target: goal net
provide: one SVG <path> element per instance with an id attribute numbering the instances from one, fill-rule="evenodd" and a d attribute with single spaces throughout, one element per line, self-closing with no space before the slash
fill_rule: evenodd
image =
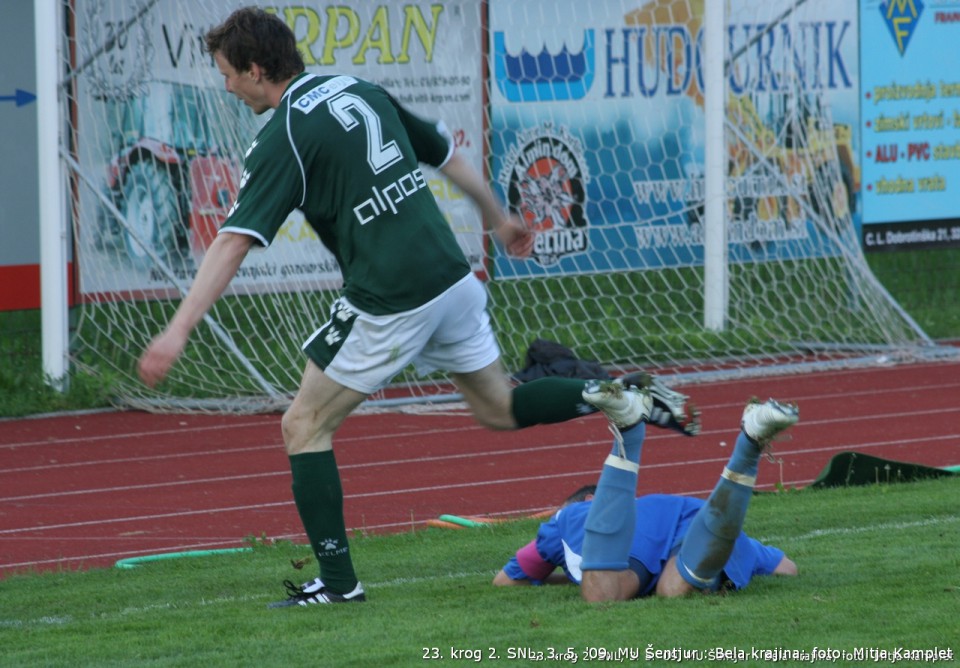
<path id="1" fill-rule="evenodd" d="M 726 3 L 722 81 L 708 82 L 703 0 L 465 0 L 385 2 L 275 4 L 269 7 L 293 28 L 310 72 L 351 74 L 375 81 L 424 117 L 444 119 L 459 148 L 538 235 L 531 259 L 511 259 L 484 234 L 477 210 L 436 171 L 426 171 L 428 183 L 476 272 L 484 279 L 506 367 L 513 372 L 524 366 L 527 347 L 536 338 L 557 341 L 616 373 L 642 367 L 673 377 L 672 382 L 916 358 L 936 348 L 870 274 L 858 242 L 857 5 L 826 0 L 731 0 Z M 70 354 L 73 364 L 110 382 L 121 404 L 160 410 L 271 410 L 290 401 L 306 361 L 299 347 L 326 319 L 341 283 L 338 267 L 301 214 L 292 214 L 269 249 L 248 257 L 229 289 L 194 334 L 186 351 L 163 386 L 150 391 L 136 379 L 136 358 L 172 315 L 236 194 L 243 156 L 262 122 L 226 91 L 211 58 L 202 51 L 202 34 L 244 3 L 227 0 L 73 0 L 65 23 L 62 156 L 67 167 L 79 295 Z M 385 401 L 446 397 L 453 391 L 443 376 L 419 379 L 408 370 L 375 399 Z M 719 143 L 707 143 L 705 94 L 721 90 L 725 120 Z M 720 217 L 709 217 L 707 155 L 720 155 Z M 708 229 L 719 231 L 718 262 L 706 262 Z"/>

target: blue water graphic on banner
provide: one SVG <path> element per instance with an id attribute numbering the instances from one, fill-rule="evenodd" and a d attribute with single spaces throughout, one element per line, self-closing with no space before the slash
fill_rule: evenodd
<path id="1" fill-rule="evenodd" d="M 503 32 L 494 32 L 494 58 L 496 83 L 503 95 L 511 102 L 521 102 L 582 99 L 592 86 L 595 72 L 594 30 L 585 30 L 583 38 L 583 49 L 578 53 L 570 53 L 565 45 L 559 54 L 553 55 L 545 48 L 535 57 L 523 49 L 519 55 L 513 56 L 506 51 Z"/>
<path id="2" fill-rule="evenodd" d="M 521 5 L 501 0 L 490 1 L 492 72 L 490 165 L 496 190 L 537 234 L 532 259 L 516 260 L 497 252 L 494 258 L 494 277 L 507 278 L 698 266 L 703 264 L 703 211 L 704 119 L 700 54 L 700 16 L 681 24 L 659 25 L 634 12 L 624 16 L 618 3 L 592 3 L 590 25 L 529 25 L 529 16 L 562 17 L 565 13 L 558 3 L 532 0 Z M 792 172 L 786 148 L 766 158 L 755 158 L 729 167 L 728 237 L 731 262 L 778 260 L 837 254 L 839 240 L 835 232 L 810 220 L 821 212 L 810 208 L 816 179 L 822 180 L 826 161 L 802 174 Z M 801 71 L 808 89 L 797 92 L 809 115 L 819 110 L 819 96 L 832 95 L 841 103 L 834 107 L 856 118 L 856 92 L 848 73 L 857 73 L 855 33 L 855 10 L 837 8 L 837 16 L 819 17 L 802 40 L 778 30 L 773 38 L 788 44 L 819 40 L 825 44 L 804 55 L 812 63 Z M 731 88 L 741 93 L 730 103 L 744 128 L 785 136 L 785 74 L 764 71 L 763 63 L 731 72 Z M 763 25 L 730 23 L 728 51 L 734 51 L 762 31 Z M 855 210 L 856 196 L 851 176 L 848 199 L 838 194 L 834 199 Z M 833 128 L 825 128 L 811 142 L 834 143 Z M 642 45 L 652 41 L 663 48 L 645 50 Z"/>

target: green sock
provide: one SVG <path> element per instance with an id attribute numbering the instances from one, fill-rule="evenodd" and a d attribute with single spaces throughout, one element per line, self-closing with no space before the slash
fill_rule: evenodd
<path id="1" fill-rule="evenodd" d="M 333 451 L 305 453 L 289 457 L 293 480 L 292 487 L 294 499 L 303 525 L 320 567 L 320 576 L 325 585 L 333 592 L 344 593 L 351 591 L 358 583 L 351 559 L 343 514 L 343 495 L 340 478 Z"/>
<path id="2" fill-rule="evenodd" d="M 582 392 L 587 380 L 558 377 L 545 377 L 514 387 L 512 394 L 512 413 L 520 429 L 538 424 L 546 424 L 562 422 L 591 413 L 596 412 L 595 408 L 583 400 Z"/>

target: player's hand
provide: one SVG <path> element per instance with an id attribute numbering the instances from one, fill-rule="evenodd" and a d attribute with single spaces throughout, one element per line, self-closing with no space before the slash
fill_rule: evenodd
<path id="1" fill-rule="evenodd" d="M 184 349 L 186 340 L 167 330 L 162 334 L 153 339 L 140 358 L 138 368 L 139 377 L 145 385 L 152 388 L 165 378 L 169 371 Z"/>
<path id="2" fill-rule="evenodd" d="M 529 257 L 532 251 L 535 236 L 533 231 L 528 228 L 521 217 L 512 212 L 501 225 L 497 228 L 496 233 L 510 256 L 521 258 Z"/>

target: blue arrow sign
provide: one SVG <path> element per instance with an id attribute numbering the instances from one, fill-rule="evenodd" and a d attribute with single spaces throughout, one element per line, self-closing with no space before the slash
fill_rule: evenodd
<path id="1" fill-rule="evenodd" d="M 17 88 L 14 95 L 0 95 L 0 102 L 5 102 L 14 101 L 17 107 L 23 106 L 32 102 L 36 99 L 35 95 L 27 91 L 25 91 Z"/>

